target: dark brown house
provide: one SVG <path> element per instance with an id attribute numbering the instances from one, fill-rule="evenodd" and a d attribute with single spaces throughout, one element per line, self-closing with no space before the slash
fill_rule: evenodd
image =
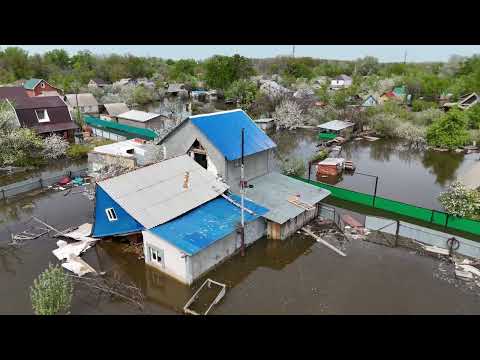
<path id="1" fill-rule="evenodd" d="M 47 96 L 29 97 L 26 93 L 24 88 L 20 87 L 0 87 L 0 99 L 6 99 L 15 110 L 20 126 L 31 128 L 41 135 L 48 135 L 54 133 L 72 141 L 74 130 L 79 127 L 74 123 L 67 106 L 60 96 Z"/>

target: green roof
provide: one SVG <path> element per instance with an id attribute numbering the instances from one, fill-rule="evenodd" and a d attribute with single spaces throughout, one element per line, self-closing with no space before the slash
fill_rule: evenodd
<path id="1" fill-rule="evenodd" d="M 105 120 L 91 116 L 84 116 L 84 119 L 87 124 L 93 127 L 101 129 L 121 135 L 127 137 L 128 139 L 137 137 L 146 140 L 153 140 L 158 137 L 157 133 L 151 129 L 141 128 L 136 127 Z"/>
<path id="2" fill-rule="evenodd" d="M 393 91 L 397 96 L 405 95 L 406 91 L 405 86 L 398 86 L 394 88 Z"/>
<path id="3" fill-rule="evenodd" d="M 24 83 L 24 88 L 29 90 L 33 90 L 38 83 L 42 81 L 42 79 L 38 79 L 32 78 Z"/>
<path id="4" fill-rule="evenodd" d="M 323 133 L 323 132 L 318 134 L 318 139 L 321 140 L 331 140 L 336 138 L 337 136 L 336 134 L 332 133 Z"/>

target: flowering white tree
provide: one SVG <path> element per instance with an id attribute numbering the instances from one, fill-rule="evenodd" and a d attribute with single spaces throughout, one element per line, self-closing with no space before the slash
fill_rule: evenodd
<path id="1" fill-rule="evenodd" d="M 63 138 L 55 134 L 53 134 L 44 139 L 43 144 L 44 142 L 44 148 L 42 152 L 42 156 L 47 159 L 57 159 L 61 157 L 66 155 L 66 152 L 69 146 L 68 142 Z"/>
<path id="2" fill-rule="evenodd" d="M 426 145 L 426 129 L 423 127 L 417 126 L 411 123 L 406 122 L 400 124 L 394 131 L 394 135 L 399 138 L 406 140 L 409 145 L 420 148 Z"/>
<path id="3" fill-rule="evenodd" d="M 288 129 L 294 129 L 303 124 L 304 121 L 301 108 L 295 101 L 289 100 L 284 100 L 276 108 L 273 117 L 277 129 L 283 128 Z"/>
<path id="4" fill-rule="evenodd" d="M 480 191 L 467 189 L 462 183 L 457 181 L 451 184 L 447 190 L 447 191 L 441 193 L 438 199 L 446 212 L 455 216 L 466 217 L 471 217 L 480 213 Z"/>

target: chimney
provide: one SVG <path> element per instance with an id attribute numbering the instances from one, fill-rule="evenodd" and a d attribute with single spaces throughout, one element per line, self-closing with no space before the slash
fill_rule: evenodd
<path id="1" fill-rule="evenodd" d="M 189 172 L 187 172 L 189 171 L 185 172 L 184 178 L 183 189 L 185 189 L 185 190 L 189 188 Z"/>

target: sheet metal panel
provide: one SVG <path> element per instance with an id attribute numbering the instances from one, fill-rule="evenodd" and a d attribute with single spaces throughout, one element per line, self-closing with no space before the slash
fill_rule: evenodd
<path id="1" fill-rule="evenodd" d="M 206 203 L 199 207 L 171 221 L 150 229 L 151 232 L 178 248 L 182 251 L 189 255 L 193 255 L 217 241 L 227 236 L 236 230 L 236 226 L 241 222 L 241 213 L 240 208 L 221 197 L 219 197 Z M 244 211 L 245 222 L 250 222 L 258 218 L 268 212 L 268 209 L 247 200 L 245 200 L 245 207 L 255 213 L 254 215 Z M 235 201 L 240 203 L 240 197 L 232 194 L 229 196 Z"/>
<path id="2" fill-rule="evenodd" d="M 254 122 L 243 110 L 239 109 L 238 110 L 215 113 L 207 115 L 193 116 L 190 118 L 192 122 L 229 161 L 235 160 L 241 158 L 241 128 L 245 129 L 244 155 L 247 156 L 276 147 L 276 145 Z"/>

